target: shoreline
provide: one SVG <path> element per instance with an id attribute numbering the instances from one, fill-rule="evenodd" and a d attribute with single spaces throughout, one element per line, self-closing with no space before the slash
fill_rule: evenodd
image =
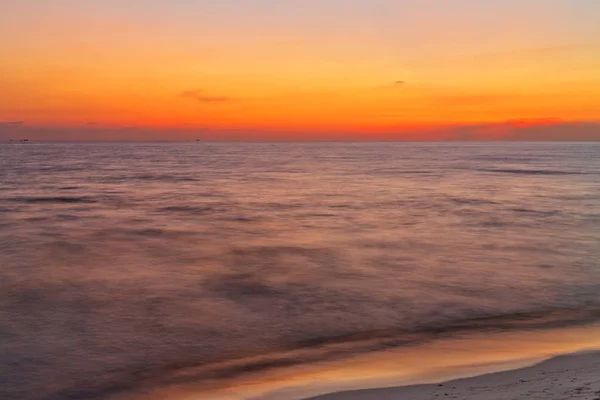
<path id="1" fill-rule="evenodd" d="M 249 372 L 222 380 L 204 379 L 195 369 L 179 371 L 176 376 L 182 379 L 154 383 L 136 392 L 117 396 L 118 400 L 161 400 L 166 398 L 185 400 L 342 400 L 383 399 L 380 393 L 392 393 L 390 399 L 405 398 L 406 388 L 438 387 L 438 382 L 452 382 L 458 380 L 480 380 L 493 374 L 502 374 L 543 365 L 556 357 L 572 354 L 578 357 L 581 352 L 592 352 L 600 363 L 600 325 L 565 328 L 541 331 L 484 333 L 446 337 L 412 346 L 355 355 L 336 360 Z M 416 400 L 425 399 L 446 399 L 445 392 L 414 395 L 410 392 L 407 398 Z M 460 395 L 470 399 L 472 394 L 468 391 Z M 483 396 L 481 400 L 497 399 Z M 586 400 L 600 400 L 589 396 Z M 600 364 L 596 374 L 600 377 Z"/>
<path id="2" fill-rule="evenodd" d="M 475 400 L 518 399 L 522 398 L 559 400 L 573 399 L 600 400 L 600 349 L 557 356 L 528 367 L 507 370 L 437 383 L 350 391 L 343 391 L 309 398 L 305 400 L 383 400 L 402 399 L 421 400 L 438 398 L 443 399 L 466 399 Z"/>

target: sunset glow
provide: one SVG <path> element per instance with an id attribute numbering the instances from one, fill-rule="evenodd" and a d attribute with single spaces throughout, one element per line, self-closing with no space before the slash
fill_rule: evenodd
<path id="1" fill-rule="evenodd" d="M 600 2 L 593 0 L 506 0 L 501 2 L 466 0 L 387 0 L 373 1 L 175 0 L 121 1 L 65 0 L 45 1 L 25 0 L 0 3 L 0 88 L 0 140 L 27 135 L 36 139 L 60 140 L 139 139 L 395 139 L 428 140 L 451 139 L 511 139 L 600 140 Z"/>

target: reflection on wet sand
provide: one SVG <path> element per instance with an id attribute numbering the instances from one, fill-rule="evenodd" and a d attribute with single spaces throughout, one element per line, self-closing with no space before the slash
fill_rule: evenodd
<path id="1" fill-rule="evenodd" d="M 255 372 L 241 368 L 229 378 L 214 376 L 207 378 L 206 369 L 191 368 L 174 372 L 159 379 L 159 388 L 148 387 L 143 393 L 122 398 L 129 400 L 157 400 L 167 398 L 187 400 L 297 400 L 333 392 L 370 388 L 389 387 L 438 382 L 528 366 L 557 355 L 595 349 L 600 350 L 600 325 L 570 329 L 558 329 L 523 332 L 456 335 L 406 347 L 396 348 L 344 357 L 334 361 L 321 361 L 317 363 L 286 366 L 286 362 L 296 357 L 304 358 L 311 350 L 290 352 L 210 366 L 212 370 L 223 370 L 249 365 L 272 366 Z"/>

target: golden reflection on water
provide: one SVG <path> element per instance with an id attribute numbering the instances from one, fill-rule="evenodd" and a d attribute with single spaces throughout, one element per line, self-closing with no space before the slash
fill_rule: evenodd
<path id="1" fill-rule="evenodd" d="M 279 369 L 254 374 L 250 373 L 235 379 L 167 387 L 134 396 L 136 400 L 180 399 L 185 400 L 296 400 L 338 391 L 382 387 L 404 386 L 412 384 L 431 383 L 528 366 L 557 355 L 595 349 L 600 349 L 600 325 L 588 327 L 526 332 L 482 334 L 437 340 L 415 346 L 360 355 L 348 359 Z"/>

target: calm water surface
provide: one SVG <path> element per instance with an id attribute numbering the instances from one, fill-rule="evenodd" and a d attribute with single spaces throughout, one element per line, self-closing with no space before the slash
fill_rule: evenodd
<path id="1" fill-rule="evenodd" d="M 200 382 L 401 346 L 462 332 L 502 332 L 584 325 L 600 321 L 600 145 L 589 143 L 420 144 L 416 143 L 200 143 L 142 144 L 54 144 L 0 145 L 0 399 L 108 399 L 114 395 L 187 379 Z"/>

